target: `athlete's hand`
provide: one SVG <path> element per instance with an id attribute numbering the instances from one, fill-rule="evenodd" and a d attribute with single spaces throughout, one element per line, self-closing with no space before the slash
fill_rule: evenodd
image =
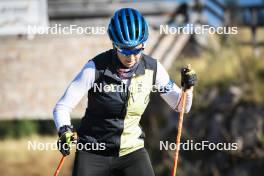
<path id="1" fill-rule="evenodd" d="M 185 89 L 189 89 L 194 86 L 197 82 L 197 76 L 194 70 L 190 68 L 192 67 L 189 65 L 186 67 L 181 69 L 181 86 Z"/>
<path id="2" fill-rule="evenodd" d="M 74 133 L 73 132 L 73 127 L 68 125 L 63 125 L 65 126 L 60 127 L 59 131 L 58 135 L 59 133 L 59 138 L 57 142 L 57 144 L 59 151 L 63 154 L 61 155 L 66 156 L 70 154 L 70 150 L 72 142 L 76 141 L 76 137 Z"/>

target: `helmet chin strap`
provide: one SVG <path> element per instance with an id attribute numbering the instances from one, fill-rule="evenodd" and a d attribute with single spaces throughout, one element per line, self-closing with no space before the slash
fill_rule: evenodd
<path id="1" fill-rule="evenodd" d="M 146 42 L 142 43 L 142 48 L 145 48 L 146 44 Z"/>

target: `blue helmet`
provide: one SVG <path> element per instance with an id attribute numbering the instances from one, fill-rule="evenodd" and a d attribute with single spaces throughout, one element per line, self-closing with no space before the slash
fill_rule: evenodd
<path id="1" fill-rule="evenodd" d="M 123 8 L 118 10 L 117 10 L 114 15 L 111 19 L 108 28 L 108 33 L 109 37 L 113 43 L 115 45 L 123 47 L 134 47 L 140 44 L 144 44 L 148 38 L 148 25 L 146 21 L 142 15 L 137 10 L 130 8 Z"/>

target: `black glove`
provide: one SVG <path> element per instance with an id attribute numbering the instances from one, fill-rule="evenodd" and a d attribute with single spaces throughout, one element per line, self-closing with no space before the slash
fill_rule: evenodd
<path id="1" fill-rule="evenodd" d="M 62 154 L 64 156 L 69 155 L 70 153 L 70 148 L 73 141 L 75 141 L 75 139 L 73 131 L 73 126 L 67 125 L 63 125 L 65 126 L 60 127 L 59 132 L 58 131 L 59 138 L 57 142 L 57 146 L 59 150 Z"/>
<path id="2" fill-rule="evenodd" d="M 197 76 L 194 70 L 191 69 L 187 67 L 186 68 L 182 68 L 181 71 L 181 85 L 184 89 L 188 89 L 195 85 L 197 81 Z"/>

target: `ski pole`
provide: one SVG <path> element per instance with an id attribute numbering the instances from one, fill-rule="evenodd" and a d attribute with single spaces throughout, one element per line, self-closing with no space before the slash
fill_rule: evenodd
<path id="1" fill-rule="evenodd" d="M 59 172 L 60 172 L 61 168 L 63 165 L 64 161 L 66 157 L 64 156 L 62 156 L 58 166 L 54 174 L 54 176 L 58 176 Z"/>
<path id="2" fill-rule="evenodd" d="M 176 149 L 174 157 L 174 161 L 172 173 L 172 176 L 176 176 L 177 169 L 177 165 L 179 154 L 179 147 L 181 136 L 182 130 L 183 118 L 185 109 L 186 99 L 187 94 L 185 89 L 183 90 L 182 99 L 182 107 L 181 112 L 179 112 L 178 128 L 176 140 Z"/>
<path id="3" fill-rule="evenodd" d="M 67 156 L 62 156 L 58 166 L 54 174 L 54 176 L 58 176 L 59 173 L 63 165 L 64 161 L 66 157 Z M 78 139 L 77 133 L 75 131 L 71 137 L 71 140 L 74 141 L 72 142 L 76 144 Z"/>

